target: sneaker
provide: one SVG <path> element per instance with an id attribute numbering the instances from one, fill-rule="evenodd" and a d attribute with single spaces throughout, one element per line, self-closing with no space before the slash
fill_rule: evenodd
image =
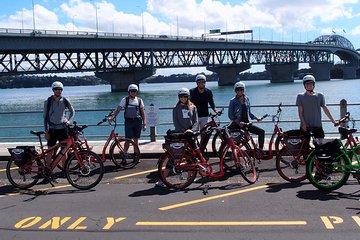
<path id="1" fill-rule="evenodd" d="M 127 153 L 124 153 L 122 157 L 121 165 L 122 164 L 123 165 L 127 165 L 127 158 L 129 157 Z"/>
<path id="2" fill-rule="evenodd" d="M 166 187 L 166 185 L 160 180 L 159 180 L 155 183 L 155 187 Z"/>

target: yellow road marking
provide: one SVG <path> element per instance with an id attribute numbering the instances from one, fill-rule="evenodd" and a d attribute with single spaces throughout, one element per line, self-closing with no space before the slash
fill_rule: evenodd
<path id="1" fill-rule="evenodd" d="M 158 170 L 156 169 L 153 169 L 145 171 L 135 173 L 122 176 L 116 177 L 113 179 L 122 179 L 130 177 L 139 175 L 154 172 Z M 29 192 L 43 191 L 55 189 L 65 188 L 67 187 L 71 187 L 71 185 L 63 185 L 59 186 L 45 188 L 37 189 L 30 189 L 26 191 L 30 191 Z M 0 194 L 0 198 L 2 198 L 8 196 L 15 196 L 26 193 L 27 192 L 22 191 L 17 193 L 12 193 L 1 195 Z"/>
<path id="2" fill-rule="evenodd" d="M 305 225 L 308 223 L 305 221 L 289 221 L 285 220 L 287 221 L 235 221 L 225 222 L 227 221 L 221 222 L 137 222 L 136 225 L 141 226 L 274 226 L 301 225 Z"/>
<path id="3" fill-rule="evenodd" d="M 267 188 L 270 186 L 268 185 L 262 185 L 256 187 L 245 189 L 228 193 L 204 198 L 199 199 L 185 202 L 177 204 L 171 205 L 164 207 L 159 208 L 159 210 L 166 211 L 164 210 L 169 210 L 177 208 L 182 207 L 189 205 L 195 204 L 212 200 L 220 198 L 225 197 L 231 196 L 243 193 L 257 190 Z"/>
<path id="4" fill-rule="evenodd" d="M 44 191 L 48 190 L 59 189 L 69 187 L 72 185 L 60 185 L 62 186 L 57 186 L 45 188 L 35 189 L 21 190 L 20 192 L 16 193 L 12 193 L 1 195 L 0 194 L 0 198 L 2 198 L 8 196 L 16 196 L 21 194 L 34 193 L 38 191 Z"/>
<path id="5" fill-rule="evenodd" d="M 129 177 L 140 175 L 153 172 L 157 171 L 157 169 L 153 169 L 145 171 L 135 173 L 122 176 L 117 177 L 113 178 L 117 180 L 119 179 L 123 179 Z"/>
<path id="6" fill-rule="evenodd" d="M 6 167 L 5 169 L 0 169 L 0 172 L 5 172 L 6 171 Z M 12 167 L 14 168 L 10 168 L 10 170 L 14 170 L 19 168 L 17 167 Z"/>

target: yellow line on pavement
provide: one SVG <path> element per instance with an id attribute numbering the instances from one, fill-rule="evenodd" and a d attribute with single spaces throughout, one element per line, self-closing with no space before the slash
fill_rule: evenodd
<path id="1" fill-rule="evenodd" d="M 305 221 L 290 221 L 284 220 L 286 221 L 233 221 L 225 222 L 227 221 L 221 222 L 137 222 L 136 225 L 141 226 L 274 226 L 301 225 L 305 225 L 308 223 Z"/>
<path id="2" fill-rule="evenodd" d="M 0 169 L 0 172 L 5 172 L 6 171 L 6 167 L 5 169 Z M 14 168 L 10 168 L 10 170 L 14 170 L 19 168 L 17 167 L 12 167 Z"/>
<path id="3" fill-rule="evenodd" d="M 113 179 L 120 180 L 118 179 L 123 179 L 129 177 L 140 175 L 153 172 L 157 171 L 157 169 L 152 169 L 150 170 L 139 172 L 134 173 L 122 176 L 116 177 Z"/>
<path id="4" fill-rule="evenodd" d="M 35 189 L 21 190 L 21 191 L 16 193 L 12 193 L 1 195 L 0 194 L 0 198 L 6 197 L 9 196 L 15 196 L 23 194 L 32 193 L 34 193 L 38 191 L 43 191 L 57 189 L 66 188 L 72 186 L 70 185 L 60 185 L 62 186 L 57 186 L 45 188 Z"/>
<path id="5" fill-rule="evenodd" d="M 218 195 L 210 197 L 203 198 L 195 200 L 185 202 L 177 204 L 171 205 L 164 207 L 159 208 L 159 210 L 166 211 L 164 210 L 169 210 L 173 209 L 190 205 L 208 201 L 220 198 L 227 197 L 239 194 L 257 190 L 267 188 L 270 186 L 268 185 L 263 185 L 255 187 L 227 193 Z"/>

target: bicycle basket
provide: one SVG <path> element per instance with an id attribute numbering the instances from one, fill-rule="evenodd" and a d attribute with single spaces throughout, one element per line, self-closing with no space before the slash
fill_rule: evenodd
<path id="1" fill-rule="evenodd" d="M 15 165 L 16 165 L 20 167 L 31 161 L 32 158 L 37 155 L 37 152 L 35 150 L 35 146 L 16 146 L 16 148 L 9 148 L 8 150 L 14 160 Z"/>
<path id="2" fill-rule="evenodd" d="M 316 154 L 319 161 L 327 162 L 331 162 L 335 161 L 336 157 L 336 153 L 340 150 L 340 145 L 339 140 L 335 139 L 322 139 L 320 140 L 318 139 L 314 141 L 315 149 Z"/>
<path id="3" fill-rule="evenodd" d="M 300 150 L 303 146 L 305 139 L 302 131 L 300 130 L 290 130 L 285 132 L 284 133 L 284 142 L 288 150 L 292 151 L 295 150 Z"/>

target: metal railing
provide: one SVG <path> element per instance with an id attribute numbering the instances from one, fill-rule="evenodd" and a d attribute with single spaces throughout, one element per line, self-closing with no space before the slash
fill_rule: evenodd
<path id="1" fill-rule="evenodd" d="M 164 125 L 168 129 L 172 129 L 173 125 L 172 121 L 168 121 L 164 122 L 160 122 L 158 126 L 151 126 L 145 135 L 144 132 L 141 137 L 143 139 L 149 139 L 156 142 L 157 138 L 165 136 L 166 129 L 159 133 L 156 131 L 160 128 L 164 129 Z M 299 126 L 299 120 L 297 116 L 297 107 L 294 105 L 282 105 L 283 111 L 284 112 L 288 111 L 286 109 L 292 108 L 292 117 L 287 119 L 280 119 L 280 126 L 292 125 L 293 126 Z M 29 131 L 35 129 L 44 129 L 41 121 L 38 125 L 0 125 L 0 132 L 2 132 L 13 129 L 28 129 Z M 346 100 L 341 100 L 339 104 L 327 104 L 328 107 L 338 107 L 340 111 L 340 117 L 344 116 L 350 106 L 351 108 L 360 106 L 360 103 L 347 103 Z M 26 141 L 35 140 L 35 137 L 29 133 L 29 135 L 23 136 L 0 136 L 0 142 L 11 141 Z M 8 115 L 22 115 L 37 114 L 41 116 L 43 115 L 43 111 L 37 111 L 9 112 L 0 112 L 0 117 Z M 267 136 L 272 135 L 273 124 L 271 120 L 264 119 L 266 120 L 257 123 L 261 128 L 263 125 Z M 107 113 L 112 109 L 83 109 L 81 110 L 76 110 L 77 113 L 87 113 L 102 112 Z M 223 125 L 229 123 L 227 116 L 227 110 L 228 106 L 218 106 L 218 108 L 224 108 L 224 113 L 221 123 Z M 104 140 L 108 135 L 97 134 L 89 135 L 85 135 L 89 139 L 97 140 L 99 139 Z M 261 108 L 270 109 L 268 108 L 276 109 L 277 105 L 253 105 L 252 108 Z M 332 131 L 328 131 L 324 128 L 327 136 L 338 136 L 338 133 L 334 127 Z M 172 107 L 159 107 L 159 116 L 161 112 L 172 111 Z M 90 127 L 102 127 L 95 124 L 80 122 L 82 120 L 77 118 L 78 124 L 86 124 Z M 330 124 L 330 120 L 325 116 L 323 120 L 324 124 Z M 123 127 L 124 125 L 122 121 L 117 126 Z M 358 117 L 352 112 L 351 110 L 352 117 Z M 335 119 L 339 116 L 332 113 Z M 355 118 L 355 122 L 360 120 Z M 296 110 L 296 117 L 295 117 L 294 112 Z M 109 132 L 103 132 L 107 134 Z M 226 120 L 223 121 L 224 117 Z"/>

